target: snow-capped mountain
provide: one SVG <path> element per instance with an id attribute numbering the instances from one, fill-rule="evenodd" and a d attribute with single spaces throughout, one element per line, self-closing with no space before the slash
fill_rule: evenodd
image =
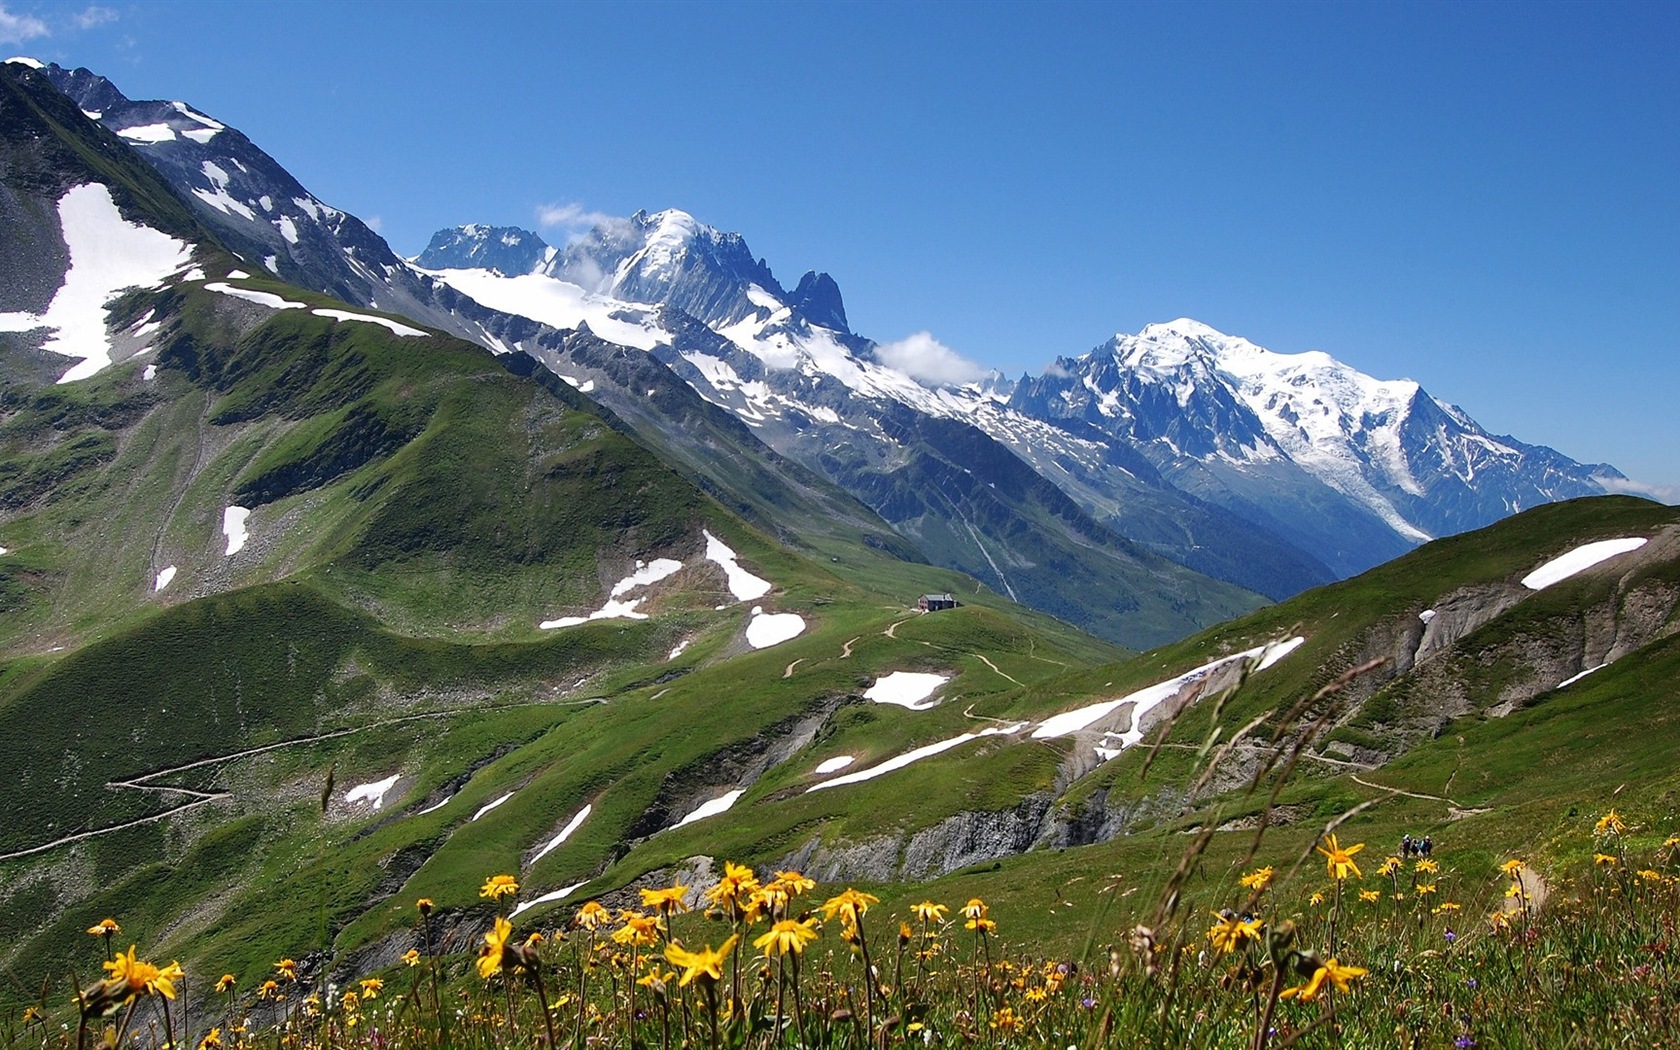
<path id="1" fill-rule="evenodd" d="M 440 231 L 415 261 L 402 260 L 359 219 L 321 203 L 237 130 L 180 102 L 132 102 L 94 73 L 45 68 L 52 81 L 157 168 L 233 249 L 288 280 L 454 332 L 503 354 L 528 355 L 608 408 L 716 492 L 746 495 L 733 466 L 751 459 L 788 492 L 829 480 L 874 510 L 933 562 L 967 571 L 1006 593 L 1135 645 L 1169 638 L 1254 600 L 1197 572 L 1276 598 L 1376 564 L 1429 538 L 1478 526 L 1541 501 L 1604 491 L 1593 478 L 1616 473 L 1484 432 L 1461 411 L 1404 382 L 1379 382 L 1322 354 L 1279 355 L 1186 319 L 1119 336 L 1084 356 L 1060 359 L 1042 375 L 955 383 L 891 366 L 876 344 L 850 330 L 840 289 L 829 275 L 808 271 L 790 292 L 738 234 L 719 231 L 676 209 L 603 222 L 561 248 L 522 228 L 475 225 Z M 796 478 L 777 453 L 813 472 Z"/>
<path id="2" fill-rule="evenodd" d="M 1116 336 L 1083 357 L 1060 359 L 1042 376 L 1022 380 L 1010 404 L 1039 418 L 1077 420 L 1135 447 L 1174 483 L 1247 517 L 1275 520 L 1292 535 L 1306 535 L 1339 572 L 1352 573 L 1393 555 L 1397 542 L 1407 546 L 1480 526 L 1539 503 L 1605 492 L 1599 478 L 1621 477 L 1611 466 L 1578 464 L 1550 449 L 1490 435 L 1457 407 L 1435 399 L 1410 380 L 1379 381 L 1321 352 L 1278 354 L 1191 320 L 1183 319 Z M 1323 510 L 1338 501 L 1351 511 L 1326 520 Z"/>

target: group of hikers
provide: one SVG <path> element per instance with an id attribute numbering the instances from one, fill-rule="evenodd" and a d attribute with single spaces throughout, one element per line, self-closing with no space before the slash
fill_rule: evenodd
<path id="1" fill-rule="evenodd" d="M 1402 858 L 1422 857 L 1426 858 L 1431 855 L 1433 846 L 1431 836 L 1426 835 L 1419 839 L 1415 839 L 1408 833 L 1403 835 L 1400 848 Z"/>

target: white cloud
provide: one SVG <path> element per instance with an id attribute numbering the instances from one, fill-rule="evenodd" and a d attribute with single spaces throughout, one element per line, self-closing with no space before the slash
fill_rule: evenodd
<path id="1" fill-rule="evenodd" d="M 39 19 L 28 15 L 13 14 L 5 5 L 0 4 L 0 44 L 10 44 L 21 43 L 34 38 L 49 35 L 50 31 L 46 23 Z"/>
<path id="2" fill-rule="evenodd" d="M 573 231 L 587 229 L 595 226 L 618 221 L 616 217 L 600 212 L 587 210 L 579 203 L 551 203 L 537 207 L 536 212 L 538 224 L 545 229 L 562 228 Z"/>
<path id="3" fill-rule="evenodd" d="M 382 234 L 383 230 L 383 221 L 381 216 L 377 215 L 371 215 L 364 219 L 364 224 L 374 232 Z"/>
<path id="4" fill-rule="evenodd" d="M 95 5 L 91 5 L 71 18 L 76 28 L 84 30 L 91 29 L 117 20 L 119 16 L 117 12 L 111 8 Z"/>
<path id="5" fill-rule="evenodd" d="M 1593 479 L 1609 492 L 1642 496 L 1669 505 L 1680 505 L 1680 486 L 1644 483 L 1633 479 L 1598 476 Z"/>
<path id="6" fill-rule="evenodd" d="M 935 339 L 930 332 L 922 331 L 911 335 L 902 340 L 877 346 L 876 355 L 882 363 L 906 373 L 916 379 L 938 385 L 957 385 L 978 380 L 986 374 L 986 370 Z"/>

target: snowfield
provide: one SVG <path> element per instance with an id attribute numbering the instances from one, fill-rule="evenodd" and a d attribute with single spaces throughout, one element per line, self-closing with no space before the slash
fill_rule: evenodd
<path id="1" fill-rule="evenodd" d="M 901 706 L 911 710 L 926 710 L 937 705 L 933 703 L 922 703 L 940 686 L 949 680 L 948 676 L 936 674 L 898 671 L 883 676 L 863 694 L 865 698 L 878 703 Z"/>
<path id="2" fill-rule="evenodd" d="M 384 317 L 341 310 L 324 308 L 311 310 L 313 315 L 329 318 L 339 321 L 356 321 L 379 325 L 388 329 L 396 335 L 404 337 L 424 337 L 429 333 Z"/>
<path id="3" fill-rule="evenodd" d="M 286 300 L 277 295 L 261 291 L 238 288 L 223 282 L 210 282 L 205 285 L 206 289 L 273 309 L 305 309 L 307 304 Z"/>
<path id="4" fill-rule="evenodd" d="M 763 613 L 762 607 L 755 606 L 752 611 L 752 617 L 746 628 L 746 640 L 753 649 L 765 649 L 790 640 L 803 632 L 806 625 L 802 617 L 794 613 L 772 614 Z"/>
<path id="5" fill-rule="evenodd" d="M 355 786 L 346 793 L 344 801 L 348 804 L 354 804 L 360 802 L 370 802 L 374 810 L 381 809 L 386 795 L 400 778 L 401 774 L 398 772 L 385 779 Z"/>
<path id="6" fill-rule="evenodd" d="M 249 509 L 236 506 L 229 506 L 224 511 L 222 530 L 227 540 L 225 555 L 231 556 L 241 550 L 248 540 L 247 520 L 251 512 Z"/>
<path id="7" fill-rule="evenodd" d="M 1134 745 L 1143 739 L 1141 724 L 1146 713 L 1177 694 L 1186 686 L 1205 678 L 1216 670 L 1236 661 L 1257 660 L 1256 672 L 1268 668 L 1303 644 L 1305 639 L 1298 636 L 1287 641 L 1271 643 L 1210 662 L 1166 681 L 1149 686 L 1113 700 L 1104 701 L 1058 715 L 1044 721 L 1032 733 L 1032 739 L 1047 739 L 1071 735 L 1085 729 L 1124 704 L 1134 703 L 1129 729 L 1118 735 L 1121 749 Z"/>
<path id="8" fill-rule="evenodd" d="M 735 789 L 717 798 L 704 803 L 699 806 L 672 827 L 678 828 L 705 818 L 725 812 L 744 794 L 744 789 Z"/>
<path id="9" fill-rule="evenodd" d="M 822 762 L 815 768 L 814 773 L 818 775 L 825 775 L 833 773 L 850 765 L 856 760 L 852 755 L 841 755 L 833 757 Z"/>
<path id="10" fill-rule="evenodd" d="M 514 792 L 510 791 L 483 806 L 472 816 L 471 821 L 476 821 L 485 815 L 503 804 L 513 797 Z"/>
<path id="11" fill-rule="evenodd" d="M 154 288 L 190 264 L 191 249 L 186 244 L 156 230 L 123 219 L 106 185 L 90 183 L 68 189 L 58 203 L 61 228 L 70 259 L 64 282 L 42 315 L 21 312 L 0 313 L 0 331 L 29 331 L 43 327 L 57 330 L 44 344 L 44 349 L 79 360 L 57 380 L 64 384 L 92 376 L 110 365 L 112 345 L 107 330 L 107 303 L 126 288 Z"/>
<path id="12" fill-rule="evenodd" d="M 168 586 L 175 576 L 177 572 L 177 566 L 171 565 L 163 569 L 156 575 L 154 587 L 154 592 L 160 592 Z M 0 553 L 4 553 L 3 549 L 0 549 Z"/>
<path id="13" fill-rule="evenodd" d="M 562 829 L 556 836 L 543 845 L 530 862 L 532 866 L 548 853 L 562 844 L 578 829 L 591 813 L 593 804 L 586 804 Z"/>
<path id="14" fill-rule="evenodd" d="M 990 727 L 971 733 L 966 733 L 918 748 L 859 771 L 841 776 L 810 787 L 806 793 L 848 784 L 863 782 L 872 779 L 980 738 L 989 736 L 1011 734 L 1025 728 L 1028 723 L 1016 723 L 1008 726 Z"/>
<path id="15" fill-rule="evenodd" d="M 726 574 L 729 589 L 738 601 L 747 601 L 757 599 L 769 592 L 772 586 L 769 582 L 752 574 L 737 564 L 738 554 L 708 531 L 702 530 L 707 543 L 705 558 L 719 565 Z"/>
<path id="16" fill-rule="evenodd" d="M 563 899 L 583 886 L 586 882 L 579 882 L 537 897 L 516 906 L 510 913 L 510 918 L 516 917 L 523 912 L 538 905 Z"/>
<path id="17" fill-rule="evenodd" d="M 1638 549 L 1646 544 L 1646 538 L 1623 538 L 1593 542 L 1583 545 L 1545 563 L 1524 577 L 1521 582 L 1525 588 L 1537 591 L 1553 585 L 1611 558 Z"/>

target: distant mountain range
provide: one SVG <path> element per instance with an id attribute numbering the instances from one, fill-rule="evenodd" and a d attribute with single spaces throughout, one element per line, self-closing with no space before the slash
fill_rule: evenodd
<path id="1" fill-rule="evenodd" d="M 234 251 L 286 280 L 450 331 L 504 354 L 523 353 L 610 408 L 707 488 L 751 506 L 737 470 L 744 457 L 783 487 L 836 486 L 878 514 L 923 558 L 970 574 L 1000 591 L 1129 645 L 1151 646 L 1255 605 L 1370 568 L 1433 537 L 1471 529 L 1540 503 L 1605 492 L 1614 467 L 1579 464 L 1550 449 L 1487 433 L 1465 413 L 1407 381 L 1378 381 L 1322 353 L 1277 354 L 1185 318 L 1114 337 L 1086 354 L 1060 358 L 1041 375 L 953 382 L 850 330 L 840 289 L 829 275 L 809 271 L 789 291 L 738 234 L 719 231 L 676 209 L 605 222 L 562 247 L 522 228 L 469 225 L 441 230 L 415 260 L 401 259 L 359 219 L 319 202 L 276 162 L 233 128 L 180 102 L 132 102 L 96 73 L 45 66 L 51 81 L 154 165 Z M 756 521 L 791 536 L 818 525 L 760 505 Z"/>

